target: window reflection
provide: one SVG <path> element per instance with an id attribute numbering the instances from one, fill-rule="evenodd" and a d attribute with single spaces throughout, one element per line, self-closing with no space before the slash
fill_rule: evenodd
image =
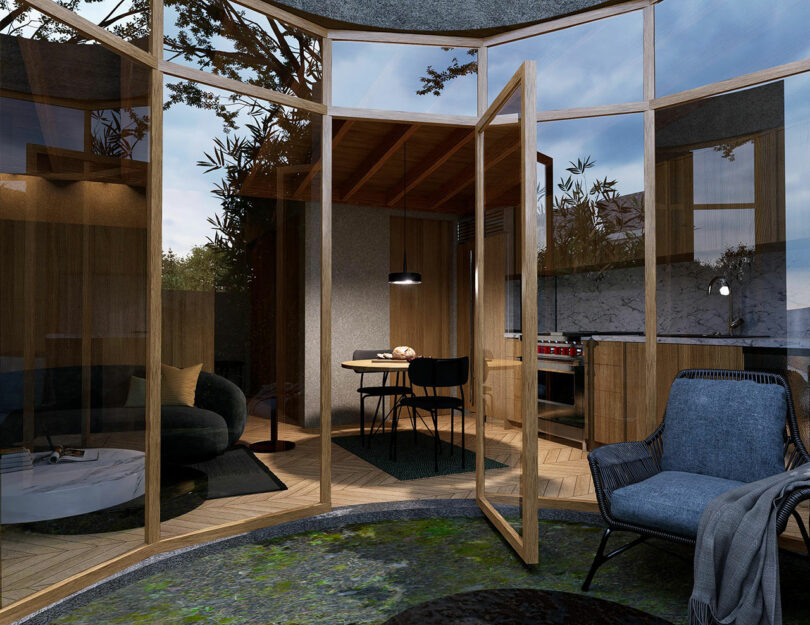
<path id="1" fill-rule="evenodd" d="M 536 59 L 538 68 L 537 110 L 550 110 L 642 100 L 643 62 L 642 50 L 643 18 L 641 10 L 490 48 L 488 54 L 488 87 L 490 103 L 510 78 L 515 68 L 527 59 Z"/>
<path id="2" fill-rule="evenodd" d="M 771 2 L 756 0 L 665 0 L 655 6 L 655 32 L 656 95 L 661 96 L 731 78 L 762 69 L 810 57 L 810 42 L 807 37 L 807 24 L 810 20 L 810 4 L 804 0 L 775 0 Z"/>
<path id="3" fill-rule="evenodd" d="M 8 13 L 0 39 L 0 366 L 0 449 L 17 448 L 19 453 L 34 460 L 25 469 L 0 475 L 3 546 L 2 587 L 4 605 L 143 544 L 145 440 L 145 375 L 147 332 L 146 294 L 150 71 L 29 9 L 16 15 Z M 77 448 L 85 461 L 49 463 L 46 458 L 60 448 Z M 7 559 L 25 553 L 25 575 L 14 574 Z"/>
<path id="4" fill-rule="evenodd" d="M 165 0 L 165 19 L 164 54 L 166 60 L 188 65 L 223 76 L 311 100 L 320 101 L 323 70 L 320 39 L 285 23 L 227 0 Z M 185 88 L 192 91 L 192 86 L 188 83 Z"/>
<path id="5" fill-rule="evenodd" d="M 451 48 L 411 45 L 336 41 L 333 45 L 333 102 L 338 106 L 443 114 L 458 114 L 475 115 L 477 110 L 477 58 L 475 49 Z M 510 75 L 520 63 L 511 66 Z"/>

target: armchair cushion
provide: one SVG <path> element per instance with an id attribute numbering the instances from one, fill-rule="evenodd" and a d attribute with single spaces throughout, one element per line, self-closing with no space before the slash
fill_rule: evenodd
<path id="1" fill-rule="evenodd" d="M 611 515 L 618 520 L 649 528 L 672 532 L 681 536 L 694 538 L 697 534 L 700 517 L 708 503 L 717 496 L 742 484 L 742 482 L 704 475 L 674 471 L 664 471 L 645 480 L 619 489 L 613 492 L 610 505 Z"/>
<path id="2" fill-rule="evenodd" d="M 743 482 L 752 482 L 785 471 L 784 451 L 786 396 L 784 388 L 776 384 L 764 384 L 748 380 L 676 379 L 672 385 L 666 411 L 663 443 L 662 470 L 694 473 Z"/>

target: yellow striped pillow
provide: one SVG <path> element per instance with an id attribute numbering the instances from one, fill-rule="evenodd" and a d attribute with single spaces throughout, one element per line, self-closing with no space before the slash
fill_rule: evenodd
<path id="1" fill-rule="evenodd" d="M 177 405 L 194 406 L 198 378 L 202 367 L 202 363 L 181 369 L 165 364 L 161 365 L 161 405 Z"/>

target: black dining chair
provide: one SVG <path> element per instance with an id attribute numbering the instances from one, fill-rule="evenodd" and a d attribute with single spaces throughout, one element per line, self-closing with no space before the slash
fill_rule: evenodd
<path id="1" fill-rule="evenodd" d="M 423 387 L 424 395 L 413 394 L 402 397 L 396 405 L 392 426 L 391 447 L 391 457 L 396 461 L 396 440 L 399 412 L 403 407 L 411 410 L 414 433 L 416 429 L 416 416 L 419 410 L 429 411 L 432 418 L 434 434 L 434 461 L 435 471 L 438 472 L 438 456 L 441 450 L 441 442 L 438 429 L 438 411 L 450 409 L 451 415 L 451 424 L 450 453 L 452 457 L 454 444 L 454 427 L 455 411 L 461 411 L 462 467 L 465 468 L 465 417 L 464 384 L 468 382 L 469 368 L 469 357 L 439 359 L 429 358 L 418 358 L 410 362 L 408 376 L 412 385 Z M 460 396 L 439 395 L 437 389 L 446 389 L 458 386 Z"/>
<path id="2" fill-rule="evenodd" d="M 360 414 L 361 446 L 365 446 L 365 400 L 370 397 L 374 397 L 378 399 L 371 425 L 369 429 L 369 444 L 380 409 L 382 407 L 380 428 L 385 432 L 385 397 L 393 397 L 394 406 L 399 397 L 410 394 L 412 389 L 400 382 L 400 373 L 396 375 L 395 384 L 388 385 L 388 373 L 382 373 L 382 385 L 366 385 L 364 376 L 373 374 L 361 373 L 360 387 L 356 390 L 360 395 L 361 410 Z M 377 358 L 377 354 L 392 353 L 392 349 L 372 350 L 359 349 L 353 352 L 352 360 L 364 360 Z"/>

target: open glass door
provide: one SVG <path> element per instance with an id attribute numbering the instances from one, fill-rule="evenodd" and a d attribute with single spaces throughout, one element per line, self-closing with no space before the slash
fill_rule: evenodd
<path id="1" fill-rule="evenodd" d="M 474 387 L 476 411 L 476 499 L 484 513 L 526 563 L 538 563 L 538 493 L 537 382 L 536 359 L 537 307 L 536 63 L 526 60 L 476 124 L 476 203 L 474 345 Z"/>

